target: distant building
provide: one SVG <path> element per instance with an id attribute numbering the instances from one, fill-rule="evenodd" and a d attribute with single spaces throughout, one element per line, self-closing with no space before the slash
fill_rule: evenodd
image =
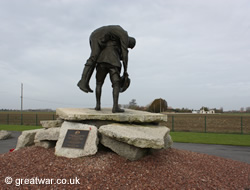
<path id="1" fill-rule="evenodd" d="M 215 114 L 215 110 L 211 110 L 205 111 L 204 108 L 203 109 L 196 111 L 198 110 L 193 110 L 192 113 L 197 114 Z"/>
<path id="2" fill-rule="evenodd" d="M 203 114 L 215 114 L 215 110 L 211 110 L 205 111 L 204 108 L 198 111 L 200 112 L 198 113 Z"/>

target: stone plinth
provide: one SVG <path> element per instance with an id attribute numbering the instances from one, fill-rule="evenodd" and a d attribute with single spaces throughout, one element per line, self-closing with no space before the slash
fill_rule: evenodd
<path id="1" fill-rule="evenodd" d="M 100 111 L 96 111 L 95 109 L 79 108 L 58 108 L 55 113 L 60 117 L 55 121 L 42 121 L 43 129 L 28 131 L 24 131 L 18 140 L 17 149 L 33 145 L 48 148 L 55 147 L 55 154 L 58 156 L 62 156 L 70 158 L 75 158 L 97 154 L 99 139 L 101 144 L 109 148 L 119 155 L 130 160 L 137 160 L 147 155 L 160 150 L 170 148 L 173 142 L 169 133 L 171 131 L 167 127 L 159 124 L 167 121 L 167 115 L 146 112 L 127 109 L 126 108 L 124 113 L 112 113 L 112 108 L 104 108 Z"/>
<path id="2" fill-rule="evenodd" d="M 112 113 L 112 109 L 110 108 L 104 108 L 103 107 L 101 111 L 96 111 L 95 109 L 79 108 L 58 108 L 57 110 L 56 108 L 56 113 L 61 119 L 69 121 L 74 121 L 93 120 L 112 121 L 119 122 L 140 123 L 153 123 L 166 122 L 167 120 L 167 115 L 151 113 L 142 111 L 138 111 L 129 109 L 125 109 L 125 113 Z"/>

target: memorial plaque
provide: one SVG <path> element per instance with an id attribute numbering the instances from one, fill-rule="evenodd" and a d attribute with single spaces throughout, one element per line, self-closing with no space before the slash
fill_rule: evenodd
<path id="1" fill-rule="evenodd" d="M 70 128 L 67 132 L 63 142 L 62 147 L 69 148 L 84 149 L 85 144 L 89 133 L 89 130 L 70 130 Z"/>

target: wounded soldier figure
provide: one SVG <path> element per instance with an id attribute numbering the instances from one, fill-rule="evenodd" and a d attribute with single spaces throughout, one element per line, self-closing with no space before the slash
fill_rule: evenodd
<path id="1" fill-rule="evenodd" d="M 127 69 L 128 59 L 128 48 L 133 48 L 136 42 L 134 38 L 128 36 L 127 32 L 117 25 L 112 25 L 110 26 L 105 26 L 97 29 L 91 34 L 90 38 L 91 54 L 89 59 L 88 59 L 83 71 L 81 80 L 78 83 L 78 87 L 83 91 L 87 93 L 89 92 L 93 92 L 89 86 L 89 81 L 92 75 L 95 68 L 97 69 L 96 78 L 96 109 L 97 111 L 101 110 L 101 98 L 102 86 L 107 74 L 109 73 L 112 84 L 113 90 L 113 106 L 112 113 L 120 112 L 124 112 L 124 110 L 119 108 L 118 103 L 119 96 L 119 92 L 123 92 L 128 88 L 130 81 L 128 77 Z M 124 73 L 122 79 L 120 76 L 121 68 L 121 64 L 120 60 L 122 60 L 123 67 Z"/>

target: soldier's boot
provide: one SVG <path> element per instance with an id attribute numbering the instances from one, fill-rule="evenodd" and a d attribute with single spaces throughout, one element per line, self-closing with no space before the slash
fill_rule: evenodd
<path id="1" fill-rule="evenodd" d="M 113 89 L 113 105 L 112 112 L 115 113 L 120 113 L 124 112 L 124 110 L 118 107 L 120 106 L 118 106 L 119 92 L 120 89 L 119 84 L 118 86 L 114 86 Z"/>
<path id="2" fill-rule="evenodd" d="M 77 83 L 79 84 L 77 84 L 79 88 L 83 91 L 87 93 L 90 92 L 92 93 L 93 91 L 89 86 L 89 82 L 94 70 L 94 67 L 93 66 L 85 65 L 82 75 L 81 80 Z"/>

